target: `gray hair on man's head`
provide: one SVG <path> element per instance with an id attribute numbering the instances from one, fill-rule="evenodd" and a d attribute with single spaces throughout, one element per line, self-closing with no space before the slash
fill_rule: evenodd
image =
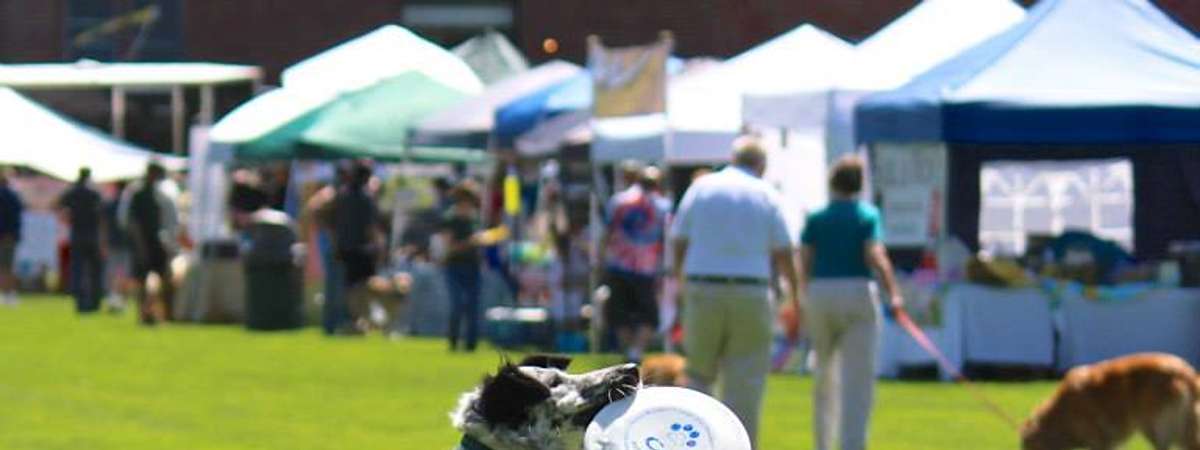
<path id="1" fill-rule="evenodd" d="M 637 182 L 641 177 L 643 169 L 645 165 L 640 161 L 632 159 L 627 159 L 620 162 L 618 169 L 622 180 L 627 184 L 632 184 Z"/>
<path id="2" fill-rule="evenodd" d="M 766 150 L 757 136 L 749 135 L 743 135 L 734 140 L 733 147 L 733 164 L 745 168 L 761 171 L 765 169 L 767 158 Z"/>

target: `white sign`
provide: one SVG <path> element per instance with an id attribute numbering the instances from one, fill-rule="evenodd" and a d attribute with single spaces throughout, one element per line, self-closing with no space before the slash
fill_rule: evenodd
<path id="1" fill-rule="evenodd" d="M 926 186 L 907 186 L 889 189 L 885 194 L 883 202 L 883 221 L 885 240 L 887 245 L 923 245 L 928 241 L 929 223 L 932 202 L 933 188 Z"/>

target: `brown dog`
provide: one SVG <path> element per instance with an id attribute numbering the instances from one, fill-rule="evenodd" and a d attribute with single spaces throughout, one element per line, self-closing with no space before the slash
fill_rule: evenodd
<path id="1" fill-rule="evenodd" d="M 1144 353 L 1114 359 L 1073 369 L 1068 373 L 1053 396 L 1036 410 L 1033 416 L 1021 429 L 1022 448 L 1026 450 L 1062 450 L 1080 448 L 1096 450 L 1114 449 L 1137 431 L 1141 431 L 1157 450 L 1166 450 L 1177 446 L 1189 450 L 1200 450 L 1197 408 L 1200 391 L 1193 368 L 1180 358 L 1168 354 Z"/>
<path id="2" fill-rule="evenodd" d="M 642 381 L 646 386 L 686 387 L 688 383 L 685 371 L 686 367 L 686 358 L 676 354 L 660 354 L 646 357 L 639 366 Z"/>

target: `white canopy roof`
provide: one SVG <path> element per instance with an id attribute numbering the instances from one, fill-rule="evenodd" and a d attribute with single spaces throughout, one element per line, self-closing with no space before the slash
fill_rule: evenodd
<path id="1" fill-rule="evenodd" d="M 182 170 L 187 162 L 182 158 L 155 153 L 116 139 L 63 117 L 7 88 L 0 87 L 0 116 L 5 118 L 0 124 L 0 164 L 25 166 L 62 180 L 74 180 L 82 166 L 90 167 L 93 179 L 101 182 L 140 177 L 150 161 L 157 160 L 170 170 Z"/>
<path id="2" fill-rule="evenodd" d="M 468 94 L 477 94 L 483 90 L 483 85 L 477 75 L 457 56 L 397 25 L 387 25 L 362 36 L 343 43 L 319 53 L 285 69 L 281 76 L 284 88 L 325 89 L 341 92 L 356 90 L 408 71 L 416 70 L 449 87 Z"/>
<path id="3" fill-rule="evenodd" d="M 1012 0 L 924 0 L 915 7 L 889 24 L 856 47 L 852 61 L 843 75 L 829 107 L 829 115 L 826 119 L 826 147 L 829 160 L 856 150 L 854 131 L 854 109 L 860 98 L 872 92 L 892 90 L 900 87 L 922 73 L 974 46 L 1012 27 L 1024 19 L 1025 11 Z"/>
<path id="4" fill-rule="evenodd" d="M 525 71 L 529 69 L 528 62 L 519 50 L 502 34 L 494 30 L 489 30 L 454 47 L 451 52 L 461 58 L 472 69 L 485 85 L 489 85 Z"/>
<path id="5" fill-rule="evenodd" d="M 844 89 L 869 91 L 890 90 L 901 86 L 920 74 L 940 63 L 1020 22 L 1025 17 L 1025 11 L 1012 0 L 924 0 L 914 8 L 859 44 L 855 49 L 853 64 L 843 78 L 841 85 Z"/>
<path id="6" fill-rule="evenodd" d="M 0 64 L 0 86 L 28 89 L 132 87 L 164 87 L 176 85 L 207 85 L 258 81 L 262 76 L 259 68 L 252 66 L 205 63 L 103 63 L 87 60 L 82 60 L 74 63 L 18 64 Z"/>
<path id="7" fill-rule="evenodd" d="M 741 76 L 743 88 L 741 120 L 747 123 L 791 128 L 796 129 L 822 126 L 825 112 L 825 93 L 836 85 L 839 75 L 843 73 L 852 56 L 853 48 L 843 40 L 817 27 L 806 24 L 753 48 L 729 61 L 727 65 Z"/>

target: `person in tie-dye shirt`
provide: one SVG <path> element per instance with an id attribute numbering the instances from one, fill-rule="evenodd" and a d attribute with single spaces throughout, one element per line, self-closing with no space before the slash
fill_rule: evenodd
<path id="1" fill-rule="evenodd" d="M 653 337 L 658 325 L 659 315 L 656 295 L 658 279 L 662 272 L 665 235 L 671 207 L 669 201 L 660 194 L 661 172 L 656 167 L 648 167 L 633 172 L 636 183 L 613 197 L 606 211 L 605 231 L 600 253 L 606 272 L 606 282 L 611 294 L 604 311 L 606 324 L 615 331 L 622 351 L 631 362 L 639 362 L 645 348 Z"/>

